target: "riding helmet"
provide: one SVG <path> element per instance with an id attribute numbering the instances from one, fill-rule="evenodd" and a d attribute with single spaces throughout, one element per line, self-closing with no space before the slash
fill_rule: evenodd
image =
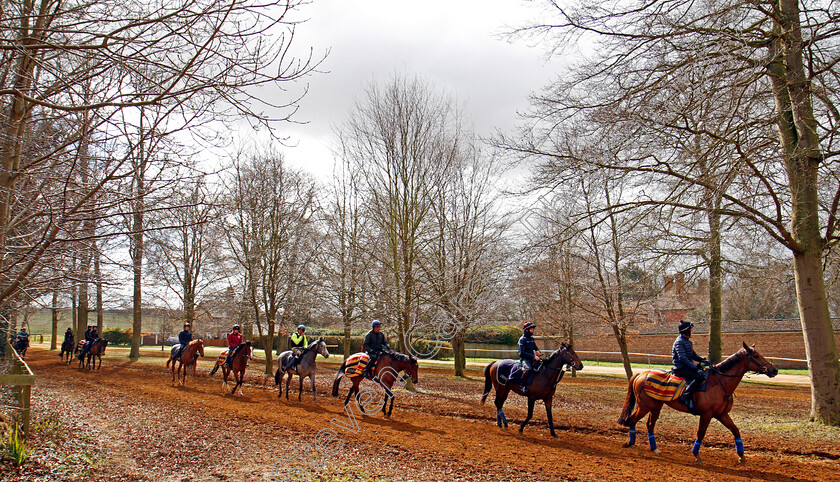
<path id="1" fill-rule="evenodd" d="M 531 328 L 536 328 L 535 324 L 530 321 L 525 321 L 523 324 L 523 331 L 527 331 Z"/>
<path id="2" fill-rule="evenodd" d="M 298 330 L 301 330 L 305 331 L 306 329 L 305 325 L 302 324 L 297 327 Z"/>
<path id="3" fill-rule="evenodd" d="M 378 320 L 373 320 L 372 324 L 372 328 L 379 326 L 381 326 L 381 322 Z"/>
<path id="4" fill-rule="evenodd" d="M 234 326 L 233 324 L 232 330 L 237 330 L 241 329 L 240 325 L 239 324 L 235 324 Z"/>
<path id="5" fill-rule="evenodd" d="M 679 333 L 683 333 L 688 331 L 692 329 L 694 327 L 692 323 L 684 321 L 681 321 L 678 329 Z"/>

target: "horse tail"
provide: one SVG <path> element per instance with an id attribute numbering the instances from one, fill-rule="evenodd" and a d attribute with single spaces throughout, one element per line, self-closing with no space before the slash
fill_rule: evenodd
<path id="1" fill-rule="evenodd" d="M 481 398 L 481 403 L 484 404 L 489 393 L 492 388 L 492 380 L 490 372 L 491 368 L 495 362 L 491 362 L 491 363 L 487 365 L 484 371 L 485 378 L 485 382 L 484 391 Z"/>
<path id="2" fill-rule="evenodd" d="M 275 386 L 278 386 L 280 383 L 280 367 L 278 367 L 275 373 L 274 378 Z"/>
<path id="3" fill-rule="evenodd" d="M 346 366 L 346 362 L 344 362 L 337 371 L 333 385 L 332 394 L 333 397 L 338 397 L 338 393 L 340 381 L 343 377 Z"/>
<path id="4" fill-rule="evenodd" d="M 636 403 L 636 397 L 634 389 L 634 383 L 639 374 L 635 374 L 629 381 L 626 399 L 622 411 L 618 420 L 618 423 L 623 426 L 630 427 L 629 420 L 634 410 Z"/>
<path id="5" fill-rule="evenodd" d="M 214 365 L 214 366 L 209 375 L 210 376 L 214 375 L 218 370 L 219 369 L 219 365 L 218 360 Z"/>

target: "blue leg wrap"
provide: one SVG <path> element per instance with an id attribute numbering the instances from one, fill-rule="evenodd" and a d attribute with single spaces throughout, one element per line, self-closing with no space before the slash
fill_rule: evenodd
<path id="1" fill-rule="evenodd" d="M 695 441 L 692 448 L 692 452 L 695 456 L 699 455 L 699 452 L 701 447 L 701 443 L 699 440 L 695 440 Z"/>
<path id="2" fill-rule="evenodd" d="M 656 441 L 654 433 L 650 432 L 648 434 L 648 438 L 651 451 L 655 451 L 657 448 Z"/>
<path id="3" fill-rule="evenodd" d="M 634 445 L 636 441 L 636 430 L 634 429 L 630 429 L 629 434 L 629 445 Z"/>
<path id="4" fill-rule="evenodd" d="M 744 454 L 744 446 L 742 441 L 739 437 L 738 439 L 735 439 L 735 441 L 736 451 L 739 456 L 743 456 Z"/>

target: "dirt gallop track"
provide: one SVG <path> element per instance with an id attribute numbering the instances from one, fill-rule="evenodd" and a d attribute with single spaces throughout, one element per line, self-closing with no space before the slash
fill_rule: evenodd
<path id="1" fill-rule="evenodd" d="M 486 406 L 478 403 L 483 384 L 482 374 L 473 371 L 466 380 L 421 367 L 417 394 L 399 390 L 391 420 L 381 416 L 359 417 L 355 428 L 340 404 L 348 386 L 343 384 L 339 401 L 327 395 L 335 365 L 319 362 L 318 403 L 314 404 L 307 388 L 300 403 L 293 388 L 291 401 L 280 399 L 257 365 L 250 368 L 244 396 L 223 395 L 218 376 L 208 379 L 209 359 L 200 362 L 196 384 L 190 378 L 186 387 L 173 386 L 162 359 L 131 363 L 115 353 L 105 357 L 100 372 L 86 372 L 59 364 L 55 352 L 33 349 L 29 361 L 38 378 L 36 389 L 42 399 L 85 419 L 107 450 L 109 460 L 98 477 L 128 480 L 277 480 L 278 461 L 313 450 L 315 433 L 324 428 L 333 428 L 340 439 L 331 441 L 339 449 L 313 479 L 330 480 L 473 480 L 839 480 L 840 448 L 832 442 L 786 435 L 784 427 L 773 426 L 774 414 L 808 409 L 808 389 L 750 385 L 740 387 L 733 417 L 741 426 L 749 460 L 745 466 L 738 465 L 730 433 L 714 422 L 703 448 L 706 465 L 696 465 L 690 453 L 696 418 L 663 410 L 657 434 L 662 455 L 655 455 L 647 450 L 643 426 L 639 426 L 641 445 L 628 449 L 621 448 L 627 433 L 615 423 L 626 388 L 622 380 L 586 378 L 585 369 L 578 378 L 564 378 L 557 390 L 562 393 L 555 401 L 555 420 L 559 439 L 549 437 L 543 405 L 537 405 L 535 418 L 522 435 L 513 426 L 505 431 L 496 428 L 492 396 Z M 522 400 L 509 400 L 506 411 L 512 423 L 525 418 Z M 232 444 L 226 436 L 233 435 L 240 441 Z"/>

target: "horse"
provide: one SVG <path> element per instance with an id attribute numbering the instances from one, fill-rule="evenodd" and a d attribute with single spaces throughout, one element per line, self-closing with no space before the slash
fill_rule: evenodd
<path id="1" fill-rule="evenodd" d="M 18 353 L 21 358 L 24 358 L 29 346 L 29 341 L 28 337 L 23 337 L 17 339 L 14 344 L 14 348 Z"/>
<path id="2" fill-rule="evenodd" d="M 221 365 L 223 372 L 223 380 L 222 384 L 223 390 L 228 386 L 228 377 L 231 371 L 234 373 L 234 380 L 237 382 L 231 391 L 231 395 L 239 388 L 239 394 L 244 395 L 243 391 L 241 387 L 244 380 L 244 374 L 247 366 L 247 362 L 252 356 L 252 343 L 249 341 L 244 343 L 237 353 L 236 353 L 231 361 L 231 368 L 224 364 L 224 360 L 220 356 L 216 364 L 209 374 L 210 376 L 214 375 Z"/>
<path id="3" fill-rule="evenodd" d="M 377 363 L 372 372 L 373 380 L 385 387 L 385 395 L 381 412 L 387 417 L 390 417 L 393 407 L 394 395 L 391 388 L 398 379 L 402 382 L 406 376 L 410 377 L 413 383 L 418 383 L 418 362 L 415 357 L 391 351 L 386 351 L 379 356 Z M 354 393 L 361 413 L 367 415 L 360 397 L 359 385 L 364 377 L 357 375 L 349 377 L 353 384 L 344 402 L 345 408 Z M 333 384 L 332 397 L 338 397 L 339 384 L 345 373 L 347 361 L 345 361 L 338 370 Z M 399 379 L 398 375 L 401 371 L 405 372 L 405 376 Z M 390 399 L 390 407 L 386 410 Z"/>
<path id="4" fill-rule="evenodd" d="M 172 382 L 174 383 L 176 379 L 175 368 L 175 361 L 179 362 L 178 371 L 179 385 L 185 385 L 188 367 L 192 366 L 193 378 L 195 381 L 197 361 L 199 356 L 204 356 L 204 343 L 202 339 L 197 339 L 190 342 L 184 349 L 179 360 L 175 359 L 180 345 L 174 345 L 171 350 L 170 356 L 166 363 L 167 369 L 172 362 L 171 372 L 172 370 Z M 181 368 L 184 368 L 182 377 L 181 375 Z"/>
<path id="5" fill-rule="evenodd" d="M 528 397 L 528 411 L 527 416 L 520 426 L 519 433 L 523 432 L 526 425 L 532 417 L 536 400 L 543 400 L 548 418 L 548 424 L 552 438 L 557 437 L 553 424 L 552 403 L 556 388 L 565 372 L 564 367 L 569 364 L 576 370 L 583 370 L 583 364 L 569 344 L 562 343 L 560 347 L 545 360 L 534 375 L 533 380 L 528 389 L 527 395 L 523 395 L 519 383 L 514 383 L 510 387 L 500 382 L 498 378 L 498 369 L 501 361 L 491 362 L 485 369 L 485 382 L 484 391 L 481 398 L 481 403 L 484 404 L 491 388 L 495 388 L 495 405 L 497 409 L 496 420 L 498 426 L 507 428 L 508 422 L 502 408 L 510 391 Z"/>
<path id="6" fill-rule="evenodd" d="M 65 360 L 65 353 L 67 356 L 66 364 L 70 363 L 74 353 L 75 347 L 75 341 L 72 337 L 62 342 L 60 356 L 62 362 L 66 361 Z"/>
<path id="7" fill-rule="evenodd" d="M 286 365 L 290 360 L 293 355 L 291 351 L 284 351 L 278 358 L 278 368 L 275 374 L 275 385 L 279 386 L 278 399 L 282 394 L 282 380 L 287 374 L 286 383 L 286 398 L 288 399 L 290 382 L 296 373 L 299 377 L 299 401 L 301 401 L 303 379 L 308 377 L 312 384 L 313 400 L 317 403 L 315 387 L 314 375 L 317 369 L 316 364 L 316 356 L 319 354 L 325 358 L 329 358 L 329 353 L 323 337 L 306 347 L 300 355 L 298 363 L 294 370 L 290 369 L 285 371 L 281 374 L 281 367 Z"/>
<path id="8" fill-rule="evenodd" d="M 772 378 L 778 374 L 778 370 L 755 349 L 755 344 L 749 346 L 743 341 L 743 348 L 720 363 L 710 368 L 705 392 L 696 392 L 692 394 L 695 404 L 695 410 L 700 417 L 696 440 L 691 450 L 698 463 L 704 463 L 699 455 L 701 445 L 711 419 L 715 418 L 731 431 L 735 439 L 736 450 L 741 464 L 746 462 L 743 446 L 739 430 L 729 415 L 734 402 L 733 394 L 744 376 L 749 370 Z M 629 428 L 629 441 L 624 447 L 635 446 L 635 426 L 646 414 L 650 413 L 647 421 L 648 439 L 651 450 L 656 453 L 660 453 L 656 445 L 654 430 L 663 403 L 680 412 L 688 412 L 688 407 L 677 400 L 661 401 L 651 397 L 644 389 L 644 382 L 649 370 L 634 375 L 629 382 L 627 396 L 618 423 Z M 634 407 L 638 402 L 638 407 L 633 411 Z"/>
<path id="9" fill-rule="evenodd" d="M 88 351 L 79 355 L 79 361 L 80 359 L 79 367 L 80 369 L 84 365 L 85 369 L 97 369 L 101 368 L 101 357 L 107 347 L 108 341 L 103 338 L 98 338 L 97 340 L 93 341 Z M 99 360 L 98 368 L 96 362 L 97 357 Z M 93 368 L 91 368 L 91 360 L 93 360 Z M 85 362 L 85 354 L 87 358 L 86 365 Z"/>

